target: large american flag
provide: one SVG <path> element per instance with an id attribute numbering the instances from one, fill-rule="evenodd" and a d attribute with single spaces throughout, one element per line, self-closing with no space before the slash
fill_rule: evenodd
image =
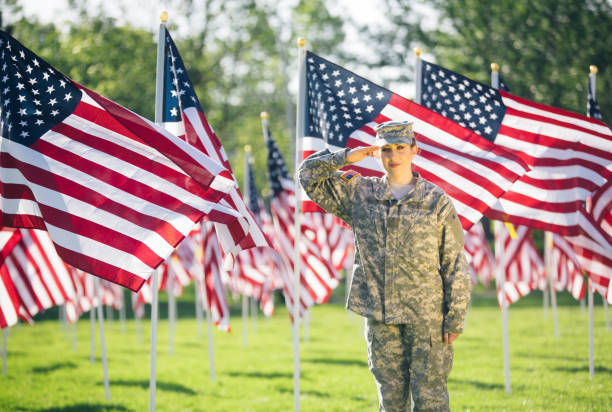
<path id="1" fill-rule="evenodd" d="M 168 31 L 162 28 L 165 32 L 165 51 L 163 111 L 162 116 L 164 127 L 213 159 L 230 171 L 235 181 L 232 169 L 222 145 L 205 116 L 177 48 Z M 228 269 L 231 265 L 231 258 L 242 250 L 254 247 L 270 247 L 263 233 L 245 204 L 236 184 L 229 192 L 229 196 L 221 200 L 220 204 L 237 210 L 249 223 L 246 235 L 241 227 L 227 225 L 222 222 L 215 222 L 215 228 L 220 244 L 226 258 L 230 258 L 225 265 Z"/>
<path id="2" fill-rule="evenodd" d="M 88 89 L 76 84 L 4 32 L 0 32 L 0 122 L 1 134 L 0 147 L 1 169 L 0 223 L 4 226 L 31 227 L 48 230 L 61 259 L 73 266 L 137 291 L 155 268 L 168 257 L 176 245 L 203 216 L 248 231 L 248 223 L 239 213 L 217 202 L 236 187 L 233 177 L 223 166 L 162 128 Z"/>
<path id="3" fill-rule="evenodd" d="M 271 210 L 276 228 L 276 242 L 286 270 L 282 271 L 285 302 L 291 315 L 293 312 L 293 306 L 296 299 L 293 275 L 295 262 L 295 182 L 289 175 L 288 170 L 272 134 L 268 133 L 267 145 L 268 157 L 267 161 L 269 180 L 271 191 Z M 329 298 L 333 290 L 339 283 L 339 277 L 331 262 L 323 258 L 317 245 L 305 233 L 309 231 L 313 233 L 314 229 L 308 213 L 301 216 L 299 259 L 300 274 L 299 305 L 300 313 L 317 303 L 325 303 Z"/>
<path id="4" fill-rule="evenodd" d="M 452 199 L 463 227 L 468 230 L 497 200 L 529 167 L 517 156 L 497 146 L 486 139 L 428 109 L 398 95 L 308 51 L 306 57 L 307 105 L 303 147 L 305 157 L 327 147 L 332 151 L 347 147 L 370 146 L 375 142 L 375 126 L 387 120 L 412 120 L 420 151 L 414 161 L 415 168 L 423 177 L 442 188 Z M 380 162 L 371 156 L 349 167 L 367 176 L 381 176 L 383 172 Z M 304 211 L 320 210 L 310 201 L 305 201 Z"/>
<path id="5" fill-rule="evenodd" d="M 422 72 L 422 103 L 429 108 L 471 130 L 497 145 L 522 157 L 532 169 L 521 177 L 486 214 L 490 218 L 512 222 L 558 233 L 575 235 L 582 231 L 589 231 L 593 228 L 582 226 L 582 206 L 587 197 L 612 178 L 612 132 L 608 126 L 598 120 L 574 113 L 533 102 L 477 82 L 439 66 L 423 61 Z"/>

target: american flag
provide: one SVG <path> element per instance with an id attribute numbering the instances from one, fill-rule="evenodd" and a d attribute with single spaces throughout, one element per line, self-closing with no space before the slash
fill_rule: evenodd
<path id="1" fill-rule="evenodd" d="M 205 297 L 205 301 L 202 302 L 206 309 L 211 315 L 213 321 L 221 331 L 231 331 L 230 322 L 230 313 L 226 289 L 223 283 L 223 274 L 224 270 L 221 260 L 221 253 L 216 232 L 209 221 L 202 228 L 202 235 L 204 238 L 204 253 L 203 257 L 204 269 L 204 282 L 198 282 L 196 287 L 200 288 L 201 296 Z"/>
<path id="2" fill-rule="evenodd" d="M 46 309 L 69 302 L 75 302 L 77 298 L 73 281 L 69 268 L 58 256 L 47 232 L 33 229 L 21 229 L 21 239 L 15 245 L 2 263 L 6 268 L 20 301 L 20 310 L 26 318 L 31 318 Z M 74 310 L 68 310 L 67 315 L 69 321 L 74 322 L 78 317 L 78 312 Z M 74 305 L 66 307 L 70 309 L 74 309 Z"/>
<path id="3" fill-rule="evenodd" d="M 486 213 L 487 217 L 558 233 L 576 235 L 582 231 L 588 231 L 593 228 L 582 226 L 581 207 L 586 198 L 612 177 L 612 130 L 600 121 L 567 111 L 536 103 L 490 87 L 433 64 L 423 61 L 422 100 L 424 105 L 482 136 L 493 143 L 522 157 L 532 169 L 522 176 Z"/>
<path id="4" fill-rule="evenodd" d="M 295 182 L 289 175 L 288 170 L 276 143 L 272 136 L 269 132 L 266 143 L 268 154 L 268 174 L 271 191 L 271 210 L 276 228 L 276 237 L 279 253 L 287 270 L 282 271 L 285 302 L 291 315 L 296 297 L 293 277 L 295 260 Z M 325 303 L 329 298 L 333 290 L 339 283 L 339 277 L 331 262 L 322 257 L 317 245 L 305 233 L 309 231 L 313 232 L 314 228 L 308 213 L 301 216 L 299 265 L 300 269 L 299 308 L 300 313 L 317 303 Z"/>
<path id="5" fill-rule="evenodd" d="M 261 309 L 267 316 L 271 316 L 274 310 L 273 291 L 280 277 L 279 255 L 271 248 L 263 247 L 249 249 L 238 254 L 233 270 L 229 273 L 228 286 L 232 292 L 252 297 L 259 301 Z M 249 208 L 252 212 L 256 221 L 270 240 L 273 235 L 273 225 L 255 183 L 255 177 L 252 164 L 247 161 L 246 168 L 246 184 L 248 185 L 247 198 Z"/>
<path id="6" fill-rule="evenodd" d="M 202 109 L 177 48 L 168 31 L 162 28 L 165 32 L 165 44 L 166 54 L 165 58 L 163 112 L 162 116 L 164 127 L 175 135 L 185 139 L 188 143 L 219 163 L 232 173 L 232 178 L 235 180 L 231 167 L 221 142 L 208 122 Z M 220 204 L 237 210 L 248 223 L 245 234 L 245 228 L 234 225 L 230 226 L 220 222 L 215 222 L 215 230 L 224 255 L 228 258 L 226 268 L 231 267 L 231 258 L 241 251 L 253 247 L 270 247 L 263 233 L 245 204 L 236 184 L 230 191 L 226 199 L 221 200 Z"/>
<path id="7" fill-rule="evenodd" d="M 498 301 L 501 307 L 504 296 L 508 304 L 516 302 L 520 297 L 524 296 L 534 289 L 544 289 L 546 284 L 546 274 L 542 258 L 540 257 L 531 237 L 531 228 L 524 226 L 515 226 L 516 238 L 512 238 L 506 226 L 500 225 L 502 227 L 501 231 L 496 232 L 497 239 L 496 244 L 501 244 L 503 249 L 503 266 L 499 272 L 498 276 L 501 275 L 505 276 L 505 293 L 503 293 L 499 287 L 502 282 L 497 282 L 498 288 L 497 293 L 498 297 Z M 500 267 L 499 254 L 495 254 L 497 259 L 496 264 L 498 268 Z"/>
<path id="8" fill-rule="evenodd" d="M 339 271 L 344 268 L 351 269 L 354 258 L 354 240 L 352 231 L 344 225 L 338 224 L 338 219 L 330 213 L 310 213 L 308 217 L 312 221 L 314 232 L 307 232 L 306 235 L 318 246 L 323 258 L 331 262 L 336 270 Z"/>
<path id="9" fill-rule="evenodd" d="M 306 60 L 307 105 L 303 147 L 305 158 L 314 152 L 328 147 L 332 151 L 347 147 L 370 146 L 375 142 L 375 126 L 387 120 L 412 120 L 420 151 L 413 163 L 417 171 L 426 179 L 442 188 L 452 199 L 464 229 L 468 230 L 511 185 L 515 181 L 525 173 L 528 167 L 519 157 L 499 147 L 482 137 L 430 110 L 398 95 L 308 51 Z M 382 176 L 383 170 L 379 160 L 369 157 L 349 167 L 367 176 Z M 304 211 L 320 211 L 311 201 L 305 201 Z"/>
<path id="10" fill-rule="evenodd" d="M 551 258 L 551 267 L 553 274 L 555 289 L 557 292 L 567 289 L 575 299 L 580 300 L 584 297 L 586 288 L 585 287 L 584 276 L 578 259 L 570 243 L 563 238 L 565 237 L 552 233 Z"/>
<path id="11" fill-rule="evenodd" d="M 612 275 L 612 248 L 608 246 L 612 244 L 612 180 L 601 187 L 587 202 L 587 212 L 584 216 L 586 222 L 599 229 L 603 238 L 596 241 L 589 237 L 583 234 L 576 236 L 569 236 L 565 238 L 572 244 L 578 260 L 582 269 L 586 271 L 588 276 L 592 283 L 594 289 L 607 298 L 608 302 L 612 304 L 612 282 L 610 282 Z"/>
<path id="12" fill-rule="evenodd" d="M 0 328 L 5 328 L 15 325 L 18 321 L 20 314 L 21 301 L 12 280 L 8 269 L 4 262 L 16 245 L 21 239 L 21 232 L 17 230 L 4 228 L 4 230 L 0 230 Z"/>
<path id="13" fill-rule="evenodd" d="M 0 93 L 1 105 L 0 126 L 2 133 L 0 144 L 1 168 L 0 222 L 3 226 L 30 227 L 48 230 L 60 257 L 73 266 L 137 291 L 151 272 L 168 257 L 176 245 L 202 217 L 245 228 L 249 224 L 238 212 L 216 203 L 236 186 L 231 173 L 215 161 L 162 128 L 70 80 L 4 32 L 0 32 Z"/>
<path id="14" fill-rule="evenodd" d="M 465 251 L 468 258 L 468 262 L 476 275 L 478 280 L 485 286 L 489 286 L 491 280 L 495 278 L 494 269 L 494 257 L 489 245 L 481 222 L 477 222 L 469 231 L 465 232 Z"/>
<path id="15" fill-rule="evenodd" d="M 596 100 L 592 88 L 592 84 L 589 78 L 588 90 L 587 103 L 587 116 L 598 120 L 602 120 L 602 116 L 599 105 Z"/>

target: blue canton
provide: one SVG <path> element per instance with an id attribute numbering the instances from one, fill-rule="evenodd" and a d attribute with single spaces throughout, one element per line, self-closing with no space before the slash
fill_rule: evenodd
<path id="1" fill-rule="evenodd" d="M 306 57 L 307 104 L 305 135 L 323 139 L 329 144 L 340 147 L 345 147 L 348 139 L 352 132 L 373 121 L 390 100 L 392 93 L 388 90 L 378 86 L 355 74 L 308 51 Z"/>
<path id="2" fill-rule="evenodd" d="M 71 80 L 26 48 L 5 32 L 0 31 L 0 130 L 2 137 L 29 146 L 72 113 L 81 99 L 82 93 Z"/>
<path id="3" fill-rule="evenodd" d="M 475 81 L 431 63 L 423 61 L 422 80 L 422 105 L 433 110 L 493 142 L 497 134 L 506 110 L 499 92 L 491 87 Z"/>
<path id="4" fill-rule="evenodd" d="M 163 122 L 173 122 L 180 121 L 182 111 L 189 107 L 195 107 L 199 112 L 203 112 L 185 68 L 184 64 L 172 39 L 169 33 L 166 30 L 165 61 L 164 94 L 164 99 L 162 119 Z"/>
<path id="5" fill-rule="evenodd" d="M 276 197 L 283 191 L 282 180 L 291 180 L 287 167 L 283 158 L 274 139 L 270 133 L 268 133 L 267 148 L 268 156 L 267 163 L 269 176 L 270 188 L 272 192 L 272 197 Z"/>

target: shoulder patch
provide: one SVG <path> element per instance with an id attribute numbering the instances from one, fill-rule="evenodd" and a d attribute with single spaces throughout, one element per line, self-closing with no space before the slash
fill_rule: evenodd
<path id="1" fill-rule="evenodd" d="M 347 181 L 351 181 L 355 177 L 360 175 L 361 174 L 356 171 L 352 170 L 349 170 L 342 173 L 341 177 Z"/>

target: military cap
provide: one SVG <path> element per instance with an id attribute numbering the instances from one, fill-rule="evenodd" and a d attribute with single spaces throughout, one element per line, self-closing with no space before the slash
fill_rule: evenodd
<path id="1" fill-rule="evenodd" d="M 413 121 L 388 121 L 380 124 L 375 127 L 376 135 L 376 140 L 375 145 L 382 147 L 389 144 L 397 144 L 402 143 L 410 145 L 416 144 L 416 141 L 413 130 Z"/>

